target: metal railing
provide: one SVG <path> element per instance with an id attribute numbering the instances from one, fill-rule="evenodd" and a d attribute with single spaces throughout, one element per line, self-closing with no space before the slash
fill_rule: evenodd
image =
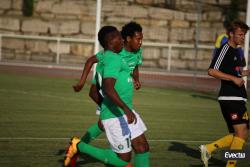
<path id="1" fill-rule="evenodd" d="M 83 43 L 94 43 L 94 40 L 92 39 L 79 39 L 75 38 L 57 37 L 40 36 L 26 35 L 4 34 L 0 34 L 0 61 L 2 61 L 2 39 L 4 38 L 21 39 L 39 40 L 44 40 L 55 41 L 57 42 L 56 53 L 56 64 L 59 64 L 60 58 L 60 46 L 61 42 L 66 42 Z"/>
<path id="2" fill-rule="evenodd" d="M 96 40 L 92 39 L 80 39 L 76 38 L 58 37 L 38 36 L 30 35 L 26 35 L 6 34 L 0 34 L 0 63 L 2 60 L 2 40 L 3 38 L 18 39 L 22 39 L 39 40 L 56 41 L 57 45 L 56 46 L 56 64 L 59 64 L 60 62 L 60 48 L 61 42 L 83 43 L 89 43 L 94 44 Z M 143 46 L 153 47 L 168 48 L 167 65 L 167 70 L 170 71 L 171 69 L 171 65 L 172 49 L 174 48 L 195 49 L 195 45 L 193 44 L 180 44 L 170 43 L 150 42 L 143 42 Z M 199 45 L 197 49 L 208 49 L 210 50 L 214 48 L 214 46 L 210 45 Z"/>
<path id="3" fill-rule="evenodd" d="M 168 52 L 167 65 L 167 70 L 170 71 L 171 69 L 171 64 L 172 52 L 172 48 L 182 48 L 191 49 L 195 49 L 195 45 L 193 44 L 182 44 L 166 43 L 150 42 L 145 42 L 144 41 L 143 46 L 158 47 L 168 48 Z M 215 47 L 211 45 L 200 45 L 199 44 L 198 49 L 212 49 Z"/>

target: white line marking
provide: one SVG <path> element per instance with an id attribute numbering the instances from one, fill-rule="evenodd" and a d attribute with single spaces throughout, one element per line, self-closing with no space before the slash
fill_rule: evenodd
<path id="1" fill-rule="evenodd" d="M 212 141 L 201 140 L 200 141 L 198 140 L 186 140 L 170 139 L 148 139 L 149 142 L 176 142 L 193 143 L 207 143 Z M 47 138 L 31 137 L 24 137 L 16 138 L 6 137 L 2 137 L 1 136 L 0 141 L 7 140 L 68 140 L 71 138 Z M 103 141 L 108 139 L 101 138 L 99 139 L 95 139 L 95 140 L 99 141 Z"/>
<path id="2" fill-rule="evenodd" d="M 24 137 L 16 138 L 6 137 L 2 137 L 1 139 L 0 137 L 0 141 L 3 140 L 68 140 L 71 138 L 46 138 L 30 137 Z M 164 139 L 150 139 L 147 141 L 152 142 L 181 142 L 192 143 L 199 142 L 204 143 L 209 142 L 211 141 L 203 141 L 187 140 L 178 140 L 172 139 L 168 140 Z M 98 140 L 101 141 L 107 140 L 108 139 L 101 138 L 99 139 L 94 139 L 98 141 Z"/>
<path id="3" fill-rule="evenodd" d="M 83 98 L 79 99 L 78 97 L 74 98 L 68 97 L 56 96 L 58 95 L 45 94 L 42 92 L 37 93 L 33 92 L 24 91 L 20 90 L 14 90 L 0 89 L 0 93 L 3 92 L 19 94 L 21 94 L 40 97 L 54 98 L 58 99 L 71 101 L 78 102 L 93 103 L 89 98 Z M 204 106 L 196 105 L 182 104 L 182 106 L 186 106 L 192 108 L 204 108 Z M 139 102 L 134 103 L 135 106 L 153 106 L 150 104 L 142 104 Z M 172 108 L 179 107 L 179 104 L 168 104 L 170 105 L 166 108 Z M 206 109 L 217 109 L 217 107 L 215 106 L 207 106 Z M 180 95 L 180 96 L 184 96 L 184 95 Z M 185 95 L 185 96 L 189 96 L 187 95 Z"/>
<path id="4" fill-rule="evenodd" d="M 25 94 L 33 96 L 53 98 L 64 100 L 75 101 L 79 101 L 89 103 L 93 102 L 91 100 L 87 98 L 85 99 L 79 99 L 78 97 L 74 98 L 66 97 L 58 96 L 49 94 L 45 94 L 42 92 L 37 93 L 25 91 L 18 90 L 14 90 L 0 89 L 0 93 L 3 92 L 11 93 L 20 94 Z"/>

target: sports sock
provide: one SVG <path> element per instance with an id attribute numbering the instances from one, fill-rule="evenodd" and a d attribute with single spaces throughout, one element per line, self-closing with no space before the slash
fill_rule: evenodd
<path id="1" fill-rule="evenodd" d="M 207 144 L 205 145 L 207 149 L 210 154 L 218 148 L 221 148 L 230 147 L 231 144 L 233 140 L 233 135 L 231 134 L 226 136 L 225 136 L 209 144 Z"/>
<path id="2" fill-rule="evenodd" d="M 126 167 L 133 167 L 132 164 L 127 164 L 129 165 L 123 166 Z"/>
<path id="3" fill-rule="evenodd" d="M 83 137 L 82 136 L 81 141 L 86 142 L 84 143 L 89 143 L 96 138 L 102 133 L 102 130 L 98 127 L 98 123 L 96 123 L 92 125 L 87 129 L 87 131 Z"/>
<path id="4" fill-rule="evenodd" d="M 233 138 L 233 139 L 230 149 L 231 150 L 242 150 L 243 146 L 245 142 L 245 140 L 236 136 Z M 227 167 L 235 167 L 237 161 L 235 160 L 228 160 L 226 166 Z"/>
<path id="5" fill-rule="evenodd" d="M 149 152 L 144 152 L 146 153 L 136 153 L 134 159 L 134 161 L 135 167 L 148 167 L 150 166 L 150 162 L 149 158 L 150 154 Z"/>
<path id="6" fill-rule="evenodd" d="M 129 164 L 129 163 L 119 158 L 115 152 L 114 152 L 110 149 L 103 149 L 95 147 L 91 145 L 87 144 L 83 142 L 81 142 L 77 144 L 78 151 L 82 152 L 80 153 L 85 153 L 105 163 L 121 167 L 123 167 Z"/>

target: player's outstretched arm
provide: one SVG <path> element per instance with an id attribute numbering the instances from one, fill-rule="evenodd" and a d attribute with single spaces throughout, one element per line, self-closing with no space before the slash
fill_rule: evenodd
<path id="1" fill-rule="evenodd" d="M 128 121 L 129 124 L 134 123 L 132 122 L 136 123 L 136 118 L 134 114 L 124 102 L 122 101 L 114 88 L 116 80 L 113 78 L 104 78 L 103 81 L 104 91 L 106 96 L 110 99 L 111 99 L 111 101 L 122 109 L 125 113 L 127 117 Z"/>
<path id="2" fill-rule="evenodd" d="M 140 81 L 139 80 L 139 69 L 137 65 L 133 71 L 132 75 L 134 82 L 134 86 L 136 90 L 140 89 L 141 85 Z"/>
<path id="3" fill-rule="evenodd" d="M 98 62 L 98 60 L 94 54 L 93 56 L 89 57 L 91 58 L 88 58 L 86 62 L 83 70 L 82 73 L 80 81 L 77 84 L 73 85 L 73 88 L 76 93 L 77 92 L 81 91 L 81 90 L 83 87 L 86 81 L 88 75 L 91 69 L 93 64 Z"/>

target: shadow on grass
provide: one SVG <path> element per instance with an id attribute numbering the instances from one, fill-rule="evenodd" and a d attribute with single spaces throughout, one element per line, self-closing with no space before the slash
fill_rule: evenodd
<path id="1" fill-rule="evenodd" d="M 184 153 L 188 156 L 196 159 L 200 159 L 200 151 L 198 149 L 194 149 L 187 146 L 186 144 L 178 142 L 172 142 L 169 144 L 171 144 L 168 149 L 170 151 L 180 152 Z M 209 161 L 209 166 L 225 166 L 225 162 L 223 161 L 212 157 Z M 189 166 L 196 167 L 202 167 L 203 165 L 201 161 L 201 165 L 191 165 Z"/>
<path id="2" fill-rule="evenodd" d="M 100 163 L 104 163 L 86 154 L 80 154 L 76 164 L 77 167 L 79 166 L 83 166 L 85 164 L 95 163 L 99 162 Z M 61 156 L 64 156 L 65 154 L 65 150 L 60 149 L 57 154 L 58 156 L 59 154 L 62 158 L 61 158 L 57 161 L 62 164 L 62 167 L 64 162 L 64 157 Z M 106 164 L 106 167 L 112 167 L 114 166 L 110 165 Z"/>
<path id="3" fill-rule="evenodd" d="M 105 164 L 102 162 L 86 154 L 81 154 L 77 162 L 77 166 L 81 166 L 85 164 L 92 163 L 97 163 L 97 162 L 101 163 L 105 165 L 105 167 L 115 167 L 115 166 L 107 164 Z"/>
<path id="4" fill-rule="evenodd" d="M 208 95 L 204 94 L 205 95 L 195 94 L 190 95 L 194 98 L 197 98 L 210 100 L 217 101 L 217 97 L 215 96 Z"/>

